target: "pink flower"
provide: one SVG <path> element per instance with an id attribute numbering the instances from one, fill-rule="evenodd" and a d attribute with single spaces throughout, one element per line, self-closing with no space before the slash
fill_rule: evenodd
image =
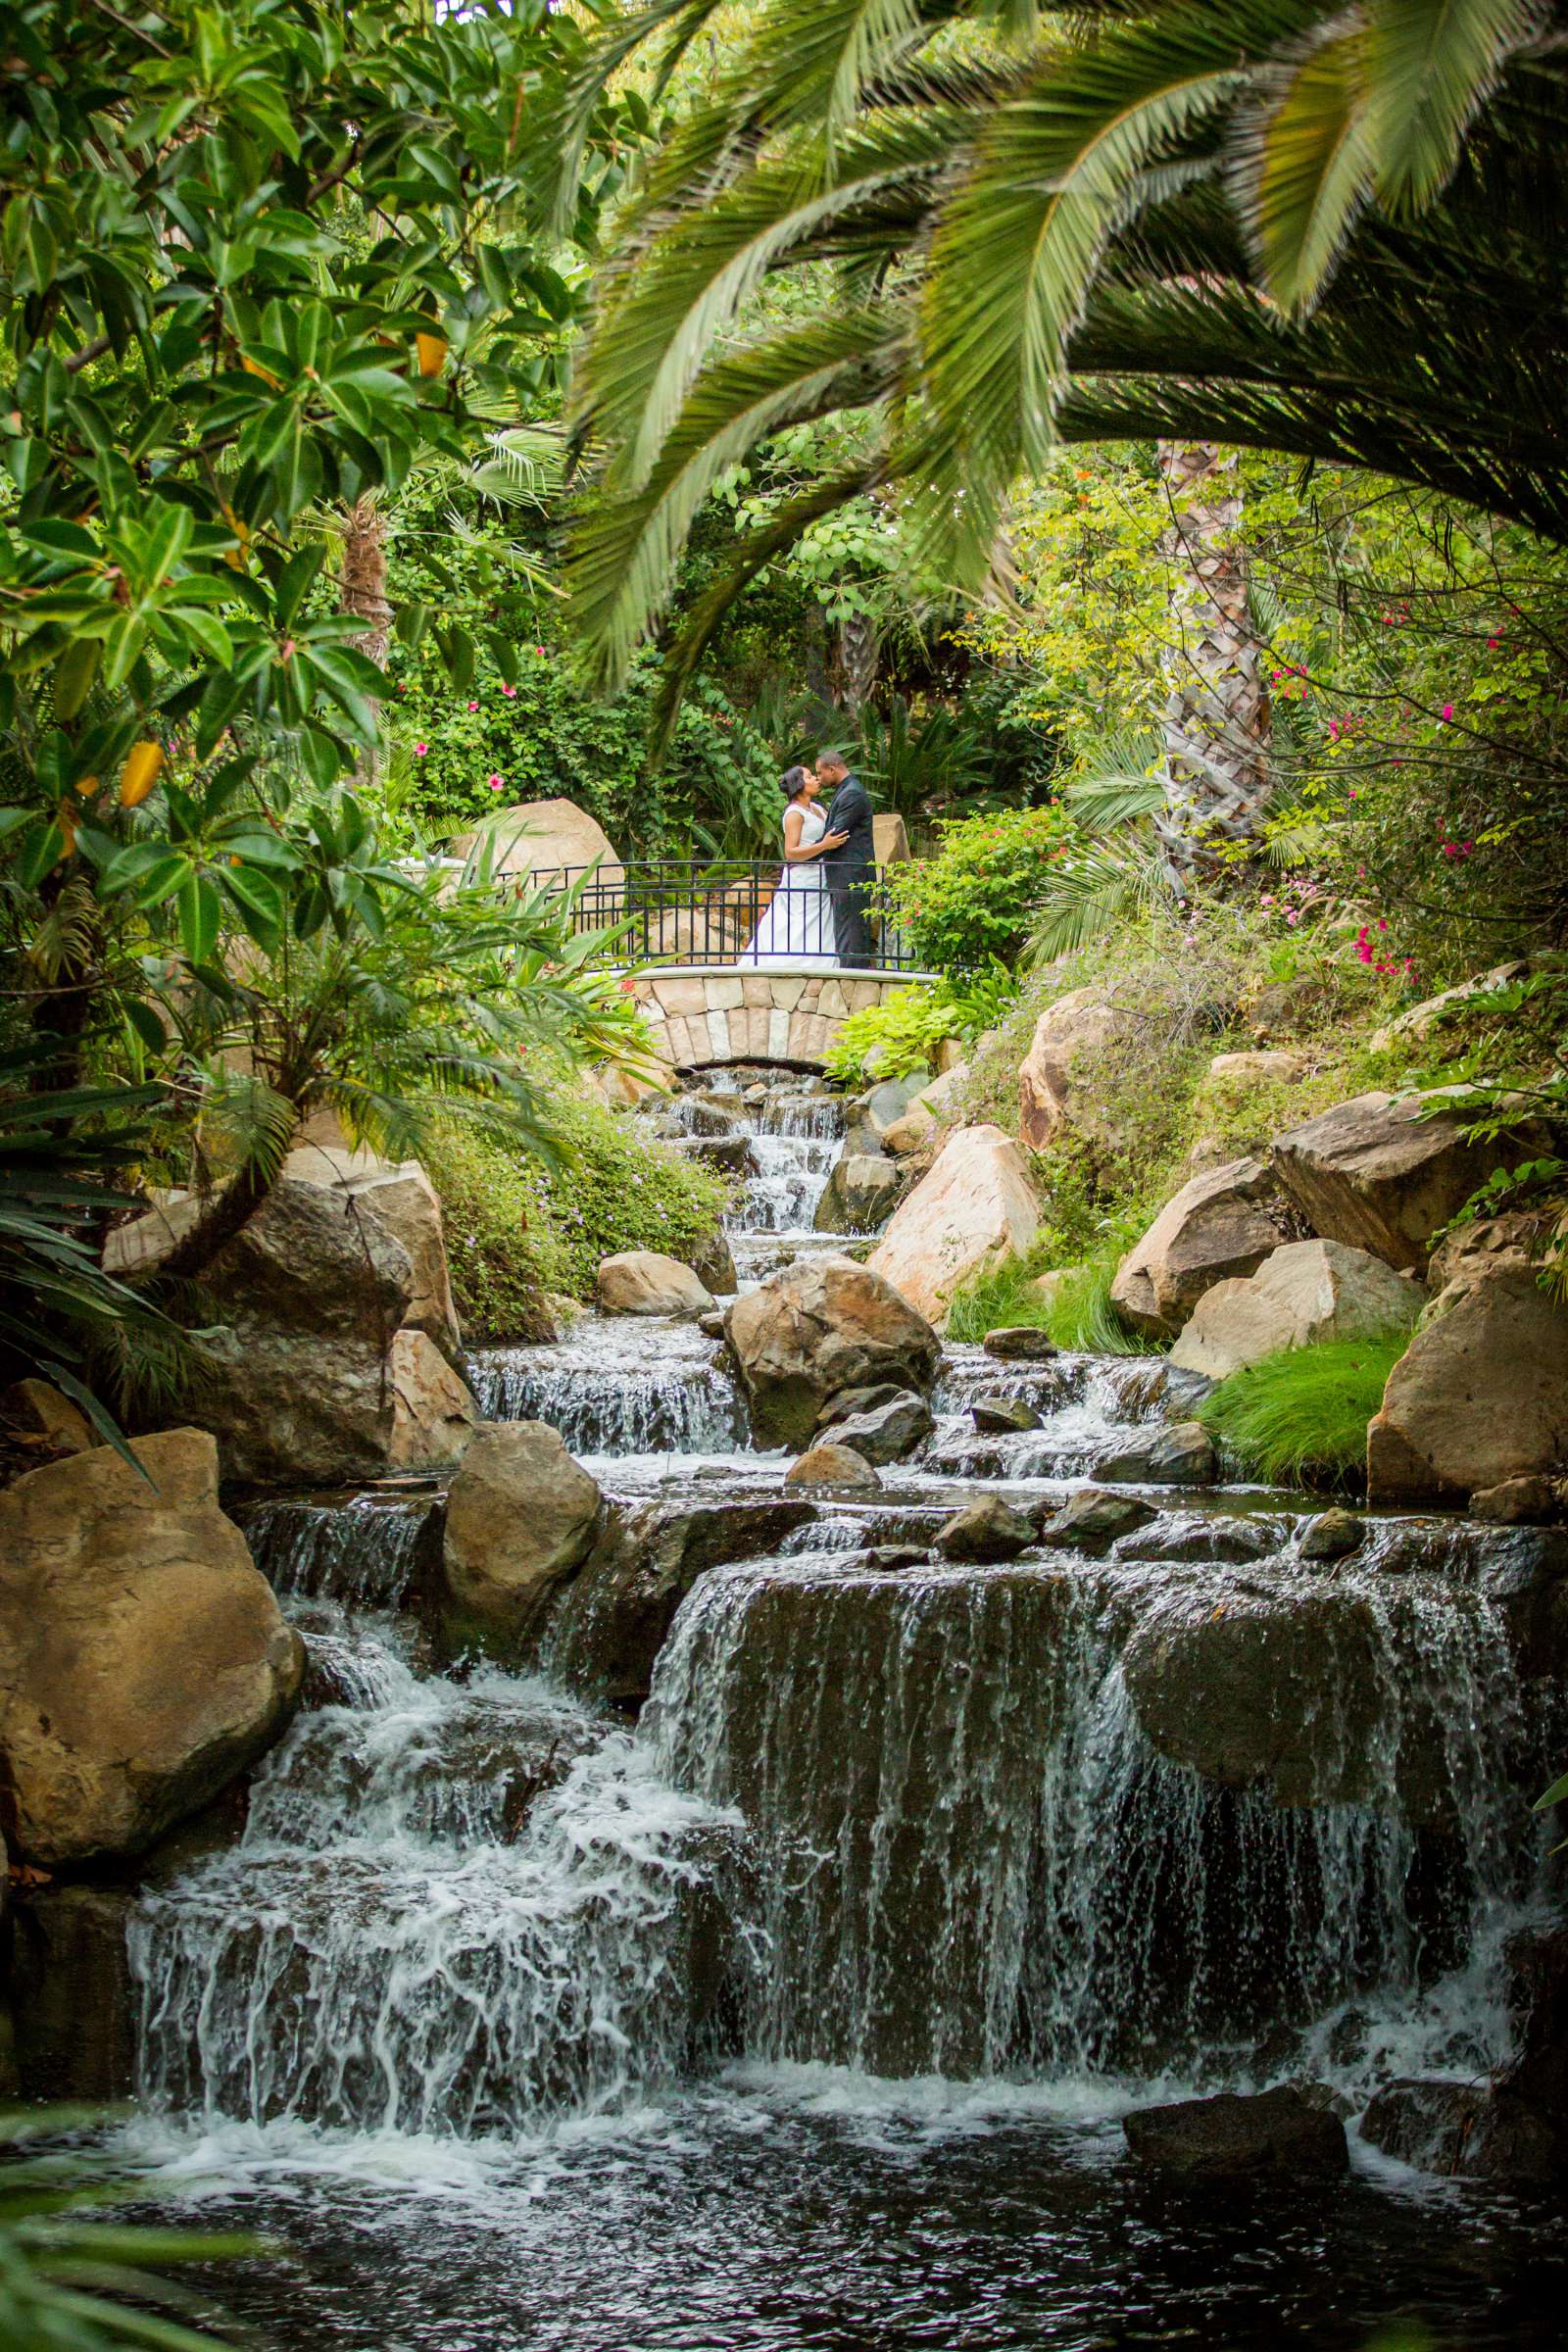
<path id="1" fill-rule="evenodd" d="M 504 697 L 514 697 L 517 691 L 516 687 L 513 685 L 503 683 L 501 691 Z"/>
<path id="2" fill-rule="evenodd" d="M 1389 925 L 1386 918 L 1378 918 L 1377 927 L 1380 932 L 1387 932 Z"/>
<path id="3" fill-rule="evenodd" d="M 536 646 L 536 653 L 540 658 L 544 658 L 546 654 L 546 649 L 544 645 L 540 644 Z"/>
<path id="4" fill-rule="evenodd" d="M 1287 910 L 1286 917 L 1287 924 L 1294 926 L 1298 922 L 1298 909 L 1292 908 Z"/>
<path id="5" fill-rule="evenodd" d="M 475 712 L 480 708 L 476 700 L 469 700 L 466 705 L 466 708 L 469 712 Z"/>
<path id="6" fill-rule="evenodd" d="M 1355 788 L 1351 788 L 1348 793 L 1348 797 L 1351 801 L 1358 799 L 1358 792 Z"/>
<path id="7" fill-rule="evenodd" d="M 428 747 L 425 743 L 419 742 L 414 748 L 414 757 L 422 758 L 427 756 Z"/>
<path id="8" fill-rule="evenodd" d="M 1450 703 L 1444 706 L 1441 715 L 1443 721 L 1450 721 L 1453 716 L 1454 706 Z"/>

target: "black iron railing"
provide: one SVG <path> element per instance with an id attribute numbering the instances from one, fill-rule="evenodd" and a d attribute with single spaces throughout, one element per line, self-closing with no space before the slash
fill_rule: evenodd
<path id="1" fill-rule="evenodd" d="M 833 889 L 809 867 L 782 867 L 777 860 L 644 860 L 531 875 L 520 882 L 526 889 L 548 880 L 578 891 L 574 927 L 580 932 L 626 925 L 605 955 L 616 966 L 650 962 L 689 966 L 727 965 L 763 969 L 807 961 L 843 961 Z M 893 914 L 887 869 L 878 868 L 861 882 L 855 897 L 870 934 L 870 968 L 913 971 L 918 964 Z"/>

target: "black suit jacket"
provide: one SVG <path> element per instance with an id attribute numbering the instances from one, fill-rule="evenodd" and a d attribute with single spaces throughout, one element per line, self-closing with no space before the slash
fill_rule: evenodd
<path id="1" fill-rule="evenodd" d="M 846 774 L 835 794 L 828 814 L 827 832 L 848 832 L 849 838 L 838 848 L 825 854 L 823 862 L 840 882 L 858 878 L 873 869 L 875 860 L 871 802 L 858 776 L 851 772 Z"/>

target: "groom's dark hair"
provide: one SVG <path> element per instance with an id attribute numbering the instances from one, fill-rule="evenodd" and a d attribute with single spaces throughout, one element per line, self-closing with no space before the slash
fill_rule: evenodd
<path id="1" fill-rule="evenodd" d="M 823 767 L 834 767 L 845 773 L 849 773 L 849 763 L 841 752 L 830 749 L 819 753 L 817 763 L 819 769 Z"/>

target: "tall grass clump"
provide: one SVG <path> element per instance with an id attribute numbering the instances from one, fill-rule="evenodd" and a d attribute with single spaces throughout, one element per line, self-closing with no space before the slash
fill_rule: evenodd
<path id="1" fill-rule="evenodd" d="M 1196 1415 L 1249 1473 L 1274 1485 L 1357 1485 L 1364 1465 L 1367 1425 L 1380 1409 L 1389 1375 L 1408 1346 L 1408 1333 L 1396 1333 L 1374 1339 L 1332 1341 L 1273 1354 L 1225 1377 L 1196 1408 Z"/>
<path id="2" fill-rule="evenodd" d="M 1109 1296 L 1117 1259 L 1109 1257 L 1070 1268 L 1049 1296 L 1041 1292 L 1029 1259 L 1011 1258 L 977 1275 L 956 1293 L 948 1313 L 945 1336 L 959 1343 L 978 1343 L 993 1329 L 1008 1326 L 1039 1328 L 1063 1350 L 1115 1354 L 1152 1352 L 1152 1344 L 1130 1329 L 1122 1320 Z"/>

